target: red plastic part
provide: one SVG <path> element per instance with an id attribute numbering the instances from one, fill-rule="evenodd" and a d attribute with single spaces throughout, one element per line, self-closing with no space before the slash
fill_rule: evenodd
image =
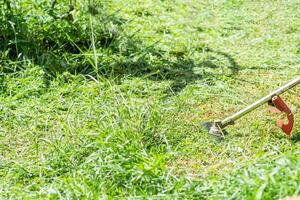
<path id="1" fill-rule="evenodd" d="M 294 116 L 291 111 L 290 109 L 282 99 L 278 96 L 274 96 L 272 99 L 272 102 L 273 104 L 278 110 L 287 114 L 288 123 L 286 124 L 284 124 L 284 121 L 279 119 L 279 120 L 276 121 L 276 125 L 283 130 L 284 133 L 288 136 L 290 136 L 291 133 L 293 128 L 294 122 Z"/>

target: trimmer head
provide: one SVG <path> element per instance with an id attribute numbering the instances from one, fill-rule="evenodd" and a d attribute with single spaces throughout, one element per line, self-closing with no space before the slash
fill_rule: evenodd
<path id="1" fill-rule="evenodd" d="M 220 122 L 204 122 L 203 124 L 202 122 L 202 127 L 210 134 L 214 136 L 220 137 L 224 138 L 224 134 L 220 125 Z"/>
<path id="2" fill-rule="evenodd" d="M 241 110 L 230 116 L 229 116 L 221 121 L 211 122 L 206 122 L 202 123 L 203 128 L 210 134 L 221 138 L 225 138 L 224 136 L 224 132 L 222 129 L 229 125 L 233 125 L 236 120 L 249 113 L 255 109 L 259 107 L 265 103 L 269 102 L 269 104 L 275 107 L 280 111 L 285 113 L 287 117 L 288 122 L 286 123 L 285 124 L 283 120 L 277 120 L 276 125 L 283 130 L 284 133 L 288 136 L 290 136 L 294 123 L 294 116 L 291 110 L 286 104 L 279 96 L 279 95 L 297 85 L 300 84 L 300 76 L 295 79 L 296 80 L 291 81 L 285 85 L 272 92 L 266 96 L 262 98 Z"/>

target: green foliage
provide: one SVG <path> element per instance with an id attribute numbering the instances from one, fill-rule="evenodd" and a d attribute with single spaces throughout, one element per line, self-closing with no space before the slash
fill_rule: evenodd
<path id="1" fill-rule="evenodd" d="M 86 3 L 82 2 L 72 5 L 72 9 L 67 10 L 70 6 L 66 0 L 58 3 L 46 1 L 34 1 L 30 3 L 26 1 L 14 1 L 16 2 L 5 4 L 1 4 L 0 26 L 1 34 L 0 36 L 2 56 L 4 60 L 21 61 L 25 59 L 30 59 L 48 70 L 47 72 L 54 73 L 67 71 L 87 73 L 91 71 L 91 65 L 96 64 L 91 61 L 92 56 L 90 56 L 92 40 L 91 36 L 93 27 L 96 43 L 96 47 L 102 49 L 110 48 L 118 36 L 118 29 L 116 24 L 120 22 L 112 15 L 110 16 L 106 13 L 102 12 L 102 8 L 100 4 L 90 5 Z M 99 7 L 99 11 L 90 11 L 87 6 L 91 6 Z M 98 20 L 101 22 L 100 26 L 91 27 L 91 23 L 99 24 Z M 10 5 L 10 10 L 7 5 Z"/>
<path id="2" fill-rule="evenodd" d="M 281 2 L 237 1 L 139 1 L 135 0 L 115 1 L 30 1 L 26 0 L 10 1 L 0 1 L 0 120 L 0 196 L 4 199 L 154 199 L 276 199 L 299 194 L 299 164 L 299 124 L 296 120 L 293 137 L 288 140 L 274 125 L 275 117 L 260 109 L 248 115 L 227 130 L 226 140 L 219 141 L 207 135 L 201 128 L 200 122 L 220 119 L 252 102 L 300 73 L 299 62 L 299 5 L 297 1 Z M 299 111 L 299 87 L 282 96 L 293 106 L 295 111 Z M 299 113 L 295 113 L 296 119 L 300 118 Z"/>

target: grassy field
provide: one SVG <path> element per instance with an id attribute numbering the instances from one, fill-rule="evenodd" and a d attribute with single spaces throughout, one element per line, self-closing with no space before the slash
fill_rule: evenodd
<path id="1" fill-rule="evenodd" d="M 218 140 L 206 134 L 200 126 L 201 122 L 221 119 L 242 108 L 295 77 L 300 75 L 300 4 L 299 0 L 283 1 L 254 1 L 232 0 L 222 1 L 170 0 L 110 0 L 90 5 L 88 12 L 85 1 L 78 1 L 72 13 L 72 22 L 63 19 L 69 7 L 59 2 L 49 10 L 49 1 L 32 1 L 20 0 L 10 4 L 12 13 L 5 14 L 8 5 L 1 2 L 0 27 L 0 151 L 0 199 L 228 199 L 276 199 L 300 194 L 300 90 L 299 86 L 282 95 L 292 108 L 296 119 L 292 138 L 288 138 L 274 125 L 278 116 L 269 113 L 267 105 L 256 110 L 226 129 L 228 133 L 224 140 Z"/>

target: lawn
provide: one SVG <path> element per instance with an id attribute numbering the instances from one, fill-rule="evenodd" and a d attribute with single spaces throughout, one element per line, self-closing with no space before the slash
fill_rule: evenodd
<path id="1" fill-rule="evenodd" d="M 222 119 L 262 97 L 278 87 L 300 75 L 300 4 L 298 0 L 284 1 L 260 1 L 226 0 L 210 1 L 186 0 L 112 0 L 93 2 L 88 6 L 86 1 L 78 0 L 72 12 L 72 21 L 67 14 L 68 3 L 58 1 L 54 8 L 47 0 L 37 1 L 19 0 L 10 4 L 12 13 L 5 13 L 9 1 L 0 2 L 0 114 L 0 199 L 223 199 L 279 199 L 287 196 L 300 195 L 300 85 L 281 95 L 295 112 L 295 125 L 292 137 L 288 139 L 274 123 L 280 116 L 270 113 L 266 104 L 239 120 L 232 126 L 226 128 L 227 134 L 222 140 L 208 135 L 201 127 L 201 122 Z"/>

